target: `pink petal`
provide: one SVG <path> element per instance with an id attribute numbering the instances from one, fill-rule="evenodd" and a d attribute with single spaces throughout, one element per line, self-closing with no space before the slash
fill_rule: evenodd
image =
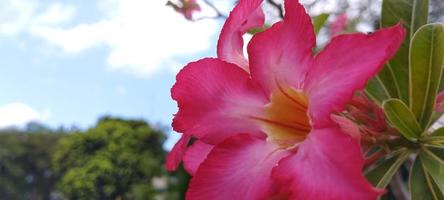
<path id="1" fill-rule="evenodd" d="M 366 180 L 362 174 L 362 169 L 364 164 L 364 160 L 361 154 L 358 141 L 343 133 L 337 128 L 326 128 L 324 129 L 314 129 L 306 140 L 299 147 L 298 151 L 295 155 L 291 155 L 281 160 L 278 166 L 273 169 L 272 176 L 278 183 L 281 188 L 281 193 L 287 193 L 291 199 L 341 200 L 348 199 L 371 200 L 375 200 L 381 192 L 372 187 Z"/>
<path id="2" fill-rule="evenodd" d="M 253 83 L 249 77 L 248 73 L 235 65 L 216 59 L 206 58 L 189 64 L 182 69 L 177 76 L 177 80 L 171 91 L 173 99 L 177 101 L 179 109 L 173 120 L 173 127 L 175 131 L 191 135 L 209 144 L 216 144 L 228 137 L 241 132 L 246 132 L 262 136 L 260 124 L 256 121 L 254 117 L 261 117 L 263 113 L 263 108 L 267 101 L 267 99 L 258 85 Z"/>
<path id="3" fill-rule="evenodd" d="M 330 115 L 333 112 L 338 112 L 343 110 L 344 106 L 352 97 L 353 93 L 357 90 L 364 88 L 368 80 L 376 74 L 383 66 L 386 61 L 393 56 L 404 39 L 405 31 L 399 24 L 393 27 L 382 29 L 374 33 L 368 35 L 364 34 L 352 34 L 340 35 L 336 37 L 327 45 L 323 51 L 316 56 L 313 66 L 308 73 L 305 88 L 309 97 L 309 110 L 314 126 L 321 127 L 331 124 Z"/>
<path id="4" fill-rule="evenodd" d="M 240 134 L 230 138 L 219 144 L 214 148 L 198 169 L 196 174 L 191 180 L 187 194 L 187 199 L 200 200 L 212 200 L 263 199 L 272 195 L 276 192 L 271 179 L 270 174 L 272 169 L 282 157 L 289 155 L 288 151 L 279 149 L 273 144 L 247 134 Z"/>
<path id="5" fill-rule="evenodd" d="M 237 5 L 230 14 L 223 27 L 221 33 L 219 37 L 218 46 L 217 50 L 218 58 L 236 64 L 241 67 L 247 71 L 249 71 L 248 62 L 243 54 L 243 40 L 242 36 L 250 29 L 259 27 L 263 26 L 265 18 L 264 14 L 261 8 L 262 0 L 240 0 Z"/>
<path id="6" fill-rule="evenodd" d="M 205 143 L 198 140 L 197 140 L 188 148 L 183 158 L 184 166 L 185 170 L 191 175 L 193 176 L 200 165 L 206 158 L 209 153 L 213 149 L 214 145 L 210 145 Z"/>
<path id="7" fill-rule="evenodd" d="M 187 135 L 184 134 L 174 146 L 173 148 L 168 155 L 166 159 L 166 163 L 165 166 L 168 171 L 175 171 L 181 162 L 187 148 L 189 142 L 191 138 L 191 136 Z"/>
<path id="8" fill-rule="evenodd" d="M 248 49 L 250 64 L 250 68 L 253 80 L 259 82 L 264 89 L 269 93 L 274 90 L 279 86 L 291 86 L 296 89 L 300 88 L 312 59 L 312 49 L 315 45 L 315 34 L 311 23 L 311 19 L 306 12 L 303 6 L 296 0 L 285 0 L 286 14 L 284 20 L 275 24 L 264 32 L 258 33 L 254 36 L 249 44 Z"/>

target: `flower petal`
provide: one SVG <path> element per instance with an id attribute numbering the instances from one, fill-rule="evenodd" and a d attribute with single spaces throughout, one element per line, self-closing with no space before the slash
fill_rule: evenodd
<path id="1" fill-rule="evenodd" d="M 207 144 L 198 140 L 197 140 L 188 148 L 183 158 L 184 166 L 185 170 L 191 175 L 193 176 L 200 165 L 206 158 L 209 153 L 213 149 L 214 145 Z"/>
<path id="2" fill-rule="evenodd" d="M 201 200 L 253 199 L 264 199 L 274 194 L 276 191 L 270 176 L 272 168 L 276 165 L 279 160 L 285 156 L 289 155 L 288 151 L 279 149 L 273 144 L 247 134 L 240 134 L 230 138 L 219 144 L 211 151 L 207 158 L 201 165 L 192 179 L 187 194 L 187 199 Z"/>
<path id="3" fill-rule="evenodd" d="M 280 86 L 291 86 L 296 89 L 300 88 L 312 59 L 312 50 L 315 45 L 315 34 L 311 23 L 311 19 L 306 12 L 303 6 L 296 0 L 285 0 L 286 14 L 284 20 L 275 24 L 270 28 L 263 32 L 256 34 L 249 43 L 248 50 L 252 79 L 261 84 L 265 91 L 269 94 Z"/>
<path id="4" fill-rule="evenodd" d="M 272 176 L 280 186 L 281 193 L 288 194 L 291 199 L 341 200 L 345 199 L 374 200 L 382 193 L 372 187 L 366 180 L 362 174 L 362 170 L 364 162 L 358 141 L 343 133 L 337 128 L 326 128 L 324 129 L 314 129 L 306 140 L 299 147 L 298 151 L 295 155 L 291 155 L 281 160 L 278 166 L 273 169 Z"/>
<path id="5" fill-rule="evenodd" d="M 183 134 L 181 138 L 179 140 L 174 146 L 168 155 L 166 159 L 166 163 L 165 166 L 168 171 L 175 171 L 181 162 L 187 148 L 189 142 L 192 136 Z"/>
<path id="6" fill-rule="evenodd" d="M 207 58 L 190 64 L 183 68 L 177 76 L 177 80 L 171 91 L 173 99 L 177 101 L 179 109 L 173 120 L 173 127 L 175 131 L 191 135 L 209 144 L 215 144 L 237 133 L 246 132 L 262 136 L 261 128 L 255 117 L 260 117 L 263 113 L 263 108 L 267 101 L 267 99 L 258 85 L 253 83 L 249 77 L 249 74 L 240 68 L 233 64 L 216 59 Z"/>
<path id="7" fill-rule="evenodd" d="M 265 18 L 264 14 L 261 8 L 262 0 L 240 0 L 237 5 L 230 14 L 223 27 L 221 33 L 219 37 L 218 46 L 217 50 L 218 58 L 236 64 L 241 67 L 247 71 L 249 71 L 248 62 L 243 54 L 243 40 L 242 36 L 250 29 L 263 26 Z"/>
<path id="8" fill-rule="evenodd" d="M 321 127 L 331 125 L 330 114 L 333 112 L 339 112 L 343 110 L 344 106 L 352 97 L 353 93 L 357 90 L 364 88 L 368 80 L 372 77 L 382 68 L 384 63 L 395 54 L 398 48 L 404 39 L 405 31 L 399 24 L 393 27 L 382 29 L 368 35 L 364 34 L 351 34 L 341 35 L 334 37 L 321 53 L 316 56 L 313 66 L 307 74 L 307 79 L 305 83 L 305 90 L 308 94 L 309 98 L 309 111 L 314 127 Z"/>

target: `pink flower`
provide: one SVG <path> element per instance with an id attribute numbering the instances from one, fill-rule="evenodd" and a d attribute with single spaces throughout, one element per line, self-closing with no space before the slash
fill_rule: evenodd
<path id="1" fill-rule="evenodd" d="M 201 9 L 199 5 L 200 4 L 197 4 L 196 0 L 180 0 L 180 4 L 176 4 L 169 1 L 167 3 L 168 6 L 172 6 L 175 10 L 183 15 L 186 19 L 191 20 L 193 19 L 193 14 L 196 12 L 200 11 Z"/>
<path id="2" fill-rule="evenodd" d="M 381 148 L 379 152 L 374 152 L 374 147 L 378 145 L 382 145 L 391 140 L 398 139 L 400 136 L 398 132 L 388 124 L 383 110 L 380 106 L 373 102 L 362 92 L 356 92 L 352 99 L 345 107 L 344 112 L 331 115 L 331 118 L 340 126 L 342 131 L 361 141 L 361 148 L 365 155 L 369 155 L 372 152 L 370 156 L 366 158 L 366 164 L 372 164 L 381 156 L 387 153 L 385 148 Z"/>
<path id="3" fill-rule="evenodd" d="M 334 121 L 338 123 L 339 126 L 343 126 L 347 127 L 344 131 L 355 137 L 365 143 L 369 141 L 373 141 L 378 139 L 380 137 L 386 137 L 390 135 L 394 135 L 399 136 L 395 129 L 391 128 L 387 121 L 383 110 L 380 106 L 373 102 L 362 92 L 357 92 L 353 97 L 349 103 L 345 107 L 345 112 L 340 114 L 343 116 L 335 115 L 337 116 L 332 116 Z M 353 133 L 348 131 L 355 129 L 350 127 L 350 123 L 357 127 L 356 128 L 358 133 Z"/>
<path id="4" fill-rule="evenodd" d="M 440 92 L 437 96 L 436 98 L 435 109 L 436 112 L 444 112 L 444 92 Z"/>
<path id="5" fill-rule="evenodd" d="M 380 30 L 370 35 L 354 34 L 336 36 L 318 55 L 312 55 L 315 44 L 315 36 L 310 18 L 297 0 L 285 0 L 285 18 L 265 31 L 254 35 L 248 46 L 248 61 L 242 53 L 243 44 L 242 35 L 250 28 L 263 26 L 264 15 L 260 7 L 262 0 L 240 0 L 225 23 L 218 42 L 218 58 L 207 58 L 190 63 L 179 72 L 176 83 L 172 89 L 172 98 L 178 102 L 179 110 L 173 121 L 174 130 L 183 134 L 182 138 L 175 146 L 167 159 L 167 169 L 172 170 L 183 160 L 185 168 L 193 175 L 187 194 L 187 199 L 318 199 L 322 200 L 351 199 L 375 199 L 381 192 L 370 185 L 362 175 L 364 160 L 360 151 L 359 142 L 341 131 L 338 125 L 329 118 L 331 114 L 342 110 L 355 91 L 363 88 L 368 80 L 379 71 L 385 62 L 392 57 L 403 40 L 405 33 L 400 25 Z M 190 146 L 188 145 L 193 137 L 196 141 Z"/>
<path id="6" fill-rule="evenodd" d="M 342 32 L 343 32 L 347 25 L 348 18 L 346 13 L 344 13 L 336 17 L 335 21 L 331 24 L 331 27 L 330 32 L 333 37 L 334 36 Z"/>

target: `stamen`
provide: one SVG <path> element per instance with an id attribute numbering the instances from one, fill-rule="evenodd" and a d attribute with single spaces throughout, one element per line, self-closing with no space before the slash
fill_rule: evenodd
<path id="1" fill-rule="evenodd" d="M 261 121 L 262 122 L 268 123 L 272 125 L 283 126 L 281 127 L 289 128 L 304 132 L 310 131 L 310 127 L 305 124 L 298 122 L 293 121 L 293 123 L 289 124 L 282 123 L 280 122 L 262 118 L 253 116 L 248 116 L 249 118 Z M 295 125 L 299 125 L 300 126 L 295 126 Z"/>
<path id="2" fill-rule="evenodd" d="M 263 130 L 268 136 L 271 141 L 280 146 L 286 148 L 304 140 L 310 131 L 311 127 L 307 113 L 308 103 L 306 96 L 302 92 L 298 92 L 292 88 L 284 88 L 277 82 L 278 89 L 273 92 L 270 98 L 270 102 L 265 107 L 265 116 L 255 117 L 257 116 L 248 116 L 252 119 L 257 120 L 262 124 Z"/>

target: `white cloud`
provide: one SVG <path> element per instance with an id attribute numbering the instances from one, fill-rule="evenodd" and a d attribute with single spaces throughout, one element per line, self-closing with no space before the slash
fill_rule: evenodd
<path id="1" fill-rule="evenodd" d="M 171 61 L 181 55 L 191 55 L 208 49 L 213 42 L 211 39 L 218 30 L 217 22 L 213 20 L 205 20 L 194 23 L 186 20 L 171 8 L 164 5 L 167 1 L 135 0 L 123 0 L 97 1 L 101 18 L 94 22 L 86 23 L 76 23 L 74 15 L 81 15 L 80 10 L 76 14 L 73 5 L 56 4 L 47 6 L 42 9 L 33 0 L 18 0 L 17 6 L 3 5 L 9 8 L 0 10 L 12 10 L 8 13 L 16 13 L 17 17 L 4 25 L 0 26 L 0 33 L 16 34 L 21 32 L 25 32 L 43 40 L 67 53 L 74 54 L 99 46 L 105 46 L 111 48 L 106 62 L 110 69 L 127 72 L 141 76 L 150 75 L 159 69 L 161 65 L 166 65 L 177 62 Z M 175 70 L 179 67 L 172 64 L 169 68 Z M 72 26 L 66 26 L 69 21 Z M 16 2 L 16 0 L 7 0 L 11 2 Z M 39 8 L 44 11 L 39 12 Z"/>
<path id="2" fill-rule="evenodd" d="M 0 128 L 4 128 L 13 126 L 16 127 L 22 127 L 28 123 L 31 122 L 37 122 L 45 120 L 48 116 L 50 112 L 39 112 L 27 105 L 22 103 L 12 103 L 10 104 L 0 105 Z"/>
<path id="3" fill-rule="evenodd" d="M 57 25 L 71 20 L 75 14 L 75 10 L 73 6 L 65 5 L 57 3 L 50 5 L 42 14 L 37 16 L 35 20 L 40 25 Z"/>
<path id="4" fill-rule="evenodd" d="M 75 10 L 73 6 L 69 5 L 65 5 L 57 3 L 46 5 L 48 6 L 43 7 L 36 2 L 38 1 L 24 0 L 5 0 L 0 2 L 0 34 L 11 36 L 19 35 L 19 34 L 27 32 L 31 29 L 35 27 L 45 26 L 50 25 L 56 25 L 68 21 L 74 16 Z"/>

